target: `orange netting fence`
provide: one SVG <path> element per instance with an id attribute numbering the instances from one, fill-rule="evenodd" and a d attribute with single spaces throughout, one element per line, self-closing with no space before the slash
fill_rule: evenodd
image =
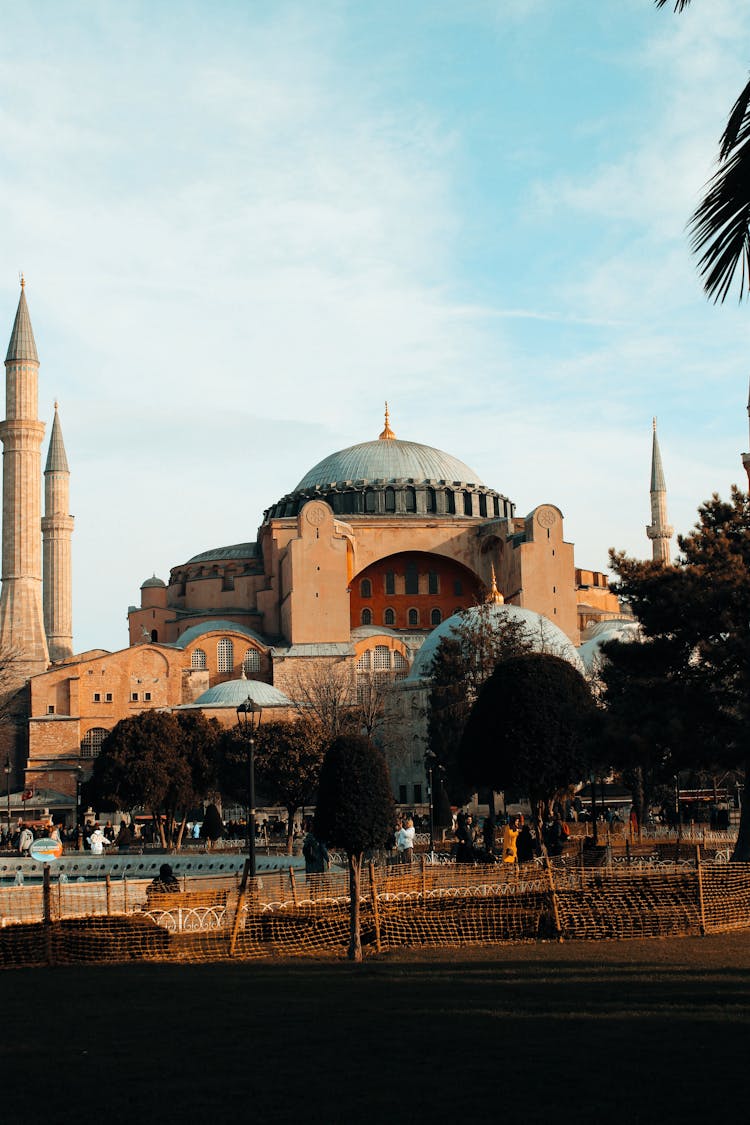
<path id="1" fill-rule="evenodd" d="M 407 945 L 458 945 L 548 938 L 601 939 L 706 933 L 750 926 L 750 865 L 702 859 L 698 848 L 688 855 L 684 846 L 681 860 L 648 850 L 639 856 L 591 856 L 584 853 L 555 862 L 540 861 L 522 866 L 413 863 L 409 866 L 363 867 L 361 889 L 362 942 L 378 949 Z M 12 965 L 139 959 L 189 961 L 343 952 L 349 936 L 349 883 L 345 870 L 306 876 L 292 869 L 248 880 L 238 875 L 181 879 L 179 891 L 154 893 L 147 880 L 110 880 L 92 883 L 57 883 L 48 871 L 43 885 L 0 888 L 0 965 Z"/>

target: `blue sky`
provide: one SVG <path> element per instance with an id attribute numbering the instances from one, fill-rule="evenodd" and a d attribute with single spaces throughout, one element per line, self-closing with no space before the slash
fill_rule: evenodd
<path id="1" fill-rule="evenodd" d="M 651 416 L 657 415 L 672 523 L 688 531 L 701 500 L 744 479 L 739 455 L 747 448 L 748 308 L 706 302 L 688 249 L 685 225 L 713 166 L 718 136 L 750 65 L 750 12 L 725 0 L 698 0 L 679 17 L 644 0 L 478 0 L 384 3 L 31 3 L 3 4 L 0 46 L 0 201 L 3 239 L 0 310 L 10 334 L 22 269 L 40 357 L 40 412 L 48 423 L 57 397 L 73 480 L 75 648 L 124 646 L 127 604 L 138 602 L 140 582 L 212 546 L 253 539 L 265 508 L 292 488 L 310 467 L 333 450 L 378 436 L 385 398 L 397 436 L 438 446 L 461 458 L 525 512 L 542 501 L 561 507 L 579 565 L 605 569 L 610 545 L 646 556 Z"/>

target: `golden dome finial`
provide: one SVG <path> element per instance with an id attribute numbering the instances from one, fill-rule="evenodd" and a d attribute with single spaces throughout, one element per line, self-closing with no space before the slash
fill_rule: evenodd
<path id="1" fill-rule="evenodd" d="M 491 604 L 500 605 L 504 604 L 504 599 L 497 586 L 494 564 L 491 564 L 491 587 L 486 599 L 486 604 Z"/>
<path id="2" fill-rule="evenodd" d="M 23 291 L 25 288 L 25 278 L 23 272 L 21 271 L 19 277 L 20 275 L 20 286 Z"/>
<path id="3" fill-rule="evenodd" d="M 385 425 L 383 430 L 379 436 L 379 440 L 394 440 L 396 436 L 390 427 L 389 420 L 389 414 L 388 403 L 386 400 L 385 405 Z"/>

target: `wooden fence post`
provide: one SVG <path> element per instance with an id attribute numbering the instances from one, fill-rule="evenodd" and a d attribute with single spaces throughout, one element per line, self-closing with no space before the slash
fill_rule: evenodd
<path id="1" fill-rule="evenodd" d="M 553 876 L 552 867 L 550 860 L 549 855 L 545 855 L 545 859 L 548 878 L 552 899 L 554 923 L 558 939 L 561 943 L 564 939 L 563 938 L 559 912 L 559 906 L 556 889 Z"/>
<path id="2" fill-rule="evenodd" d="M 298 900 L 294 869 L 291 865 L 288 870 L 289 872 L 289 878 L 293 902 L 295 909 L 298 907 Z"/>
<path id="3" fill-rule="evenodd" d="M 381 941 L 379 908 L 375 876 L 375 872 L 374 863 L 371 859 L 368 866 L 375 932 L 376 946 L 377 953 L 382 951 Z"/>
<path id="4" fill-rule="evenodd" d="M 126 915 L 128 912 L 128 886 L 127 877 L 125 874 L 123 877 L 123 911 Z"/>
<path id="5" fill-rule="evenodd" d="M 426 898 L 426 858 L 423 852 L 420 858 L 421 858 L 421 892 L 423 903 Z"/>
<path id="6" fill-rule="evenodd" d="M 246 898 L 250 864 L 250 859 L 246 858 L 244 865 L 242 878 L 238 894 L 238 899 L 230 938 L 229 955 L 234 956 L 237 940 L 240 922 Z"/>
<path id="7" fill-rule="evenodd" d="M 111 915 L 111 876 L 108 872 L 105 877 L 106 908 L 107 917 Z"/>
<path id="8" fill-rule="evenodd" d="M 697 878 L 698 900 L 700 923 L 700 931 L 702 936 L 705 936 L 706 930 L 705 909 L 703 887 L 703 879 L 700 844 L 696 844 L 696 864 Z"/>

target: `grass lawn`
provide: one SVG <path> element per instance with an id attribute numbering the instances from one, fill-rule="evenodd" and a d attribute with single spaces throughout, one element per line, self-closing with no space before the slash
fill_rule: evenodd
<path id="1" fill-rule="evenodd" d="M 147 964 L 12 970 L 1 972 L 0 1121 L 79 1119 L 110 1125 L 185 1121 L 352 1125 L 357 1123 L 502 1122 L 510 1114 L 527 1122 L 667 1123 L 676 1122 L 746 1122 L 750 1115 L 750 932 L 702 938 L 403 951 L 369 959 L 360 967 L 333 960 L 193 965 Z"/>

